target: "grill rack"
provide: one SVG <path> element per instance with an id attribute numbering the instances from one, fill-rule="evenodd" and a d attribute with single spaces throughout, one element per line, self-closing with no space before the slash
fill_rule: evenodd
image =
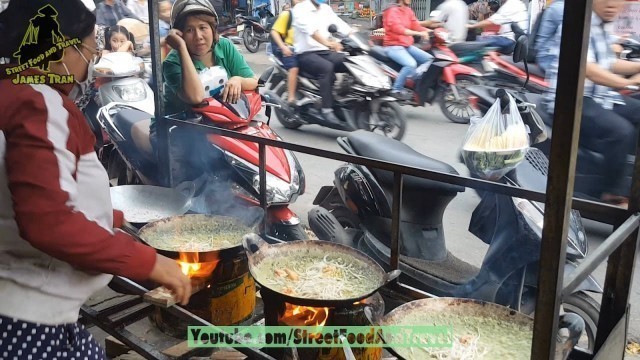
<path id="1" fill-rule="evenodd" d="M 133 281 L 122 277 L 117 276 L 112 279 L 112 284 L 126 290 L 127 295 L 132 293 L 135 297 L 128 297 L 102 310 L 95 310 L 96 305 L 82 305 L 79 322 L 88 328 L 96 326 L 127 346 L 137 353 L 147 359 L 170 360 L 182 360 L 197 356 L 205 356 L 211 352 L 211 348 L 192 348 L 177 357 L 170 356 L 163 353 L 166 349 L 159 349 L 130 331 L 126 327 L 144 319 L 154 311 L 155 305 L 144 303 L 142 296 L 150 290 Z M 215 328 L 214 325 L 179 306 L 173 306 L 166 309 L 170 313 L 186 320 L 193 326 L 206 326 Z M 248 347 L 233 348 L 250 359 L 265 360 L 277 360 L 259 349 Z M 253 319 L 258 323 L 262 318 L 262 313 Z"/>

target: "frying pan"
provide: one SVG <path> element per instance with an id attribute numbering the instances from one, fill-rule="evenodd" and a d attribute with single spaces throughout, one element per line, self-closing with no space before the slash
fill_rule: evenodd
<path id="1" fill-rule="evenodd" d="M 381 318 L 377 318 L 370 308 L 365 308 L 365 314 L 371 323 L 377 326 L 397 326 L 415 324 L 414 319 L 420 314 L 434 314 L 442 313 L 495 318 L 507 322 L 530 327 L 533 333 L 533 318 L 514 310 L 501 305 L 474 299 L 443 297 L 439 298 L 431 298 L 418 300 L 406 303 L 396 308 Z M 569 338 L 557 347 L 555 359 L 566 359 L 570 351 L 577 343 L 584 328 L 584 321 L 575 314 L 562 314 L 560 318 L 560 327 L 568 329 L 569 333 Z M 406 359 L 391 347 L 386 348 L 400 359 Z M 487 353 L 485 358 L 490 359 L 492 353 Z M 530 355 L 528 353 L 523 356 L 528 359 Z M 483 334 L 483 336 L 490 336 L 490 334 Z"/>
<path id="2" fill-rule="evenodd" d="M 254 279 L 259 285 L 276 293 L 287 302 L 301 306 L 324 307 L 332 307 L 349 306 L 370 296 L 401 274 L 400 270 L 396 270 L 386 273 L 379 264 L 362 252 L 353 248 L 332 242 L 316 240 L 300 240 L 270 245 L 256 234 L 247 234 L 242 241 L 249 261 L 249 269 Z M 309 253 L 309 251 L 324 253 L 337 253 L 365 263 L 373 270 L 377 278 L 377 284 L 372 290 L 352 298 L 344 299 L 321 299 L 292 296 L 279 291 L 267 285 L 264 281 L 264 275 L 257 271 L 260 264 L 266 259 L 270 260 L 279 258 L 284 259 L 297 257 Z"/>
<path id="3" fill-rule="evenodd" d="M 192 182 L 185 182 L 174 188 L 170 188 L 146 185 L 129 185 L 110 187 L 112 205 L 114 209 L 123 211 L 125 220 L 131 223 L 136 223 L 141 224 L 163 219 L 173 216 L 185 214 L 191 208 L 191 202 L 197 186 Z"/>
<path id="4" fill-rule="evenodd" d="M 150 231 L 154 231 L 159 227 L 165 228 L 162 231 L 169 231 L 175 233 L 176 239 L 179 239 L 179 224 L 184 222 L 195 221 L 203 221 L 211 224 L 213 232 L 217 224 L 231 221 L 236 223 L 240 226 L 248 228 L 249 233 L 255 231 L 257 224 L 247 224 L 241 220 L 236 218 L 215 215 L 193 214 L 185 214 L 187 215 L 175 216 L 152 222 L 142 227 L 137 235 L 140 240 L 152 247 L 159 253 L 173 259 L 182 259 L 188 262 L 211 262 L 231 258 L 242 252 L 242 239 L 245 234 L 239 232 L 237 243 L 233 245 L 209 251 L 198 252 L 196 251 L 177 251 L 165 250 L 157 248 L 158 245 L 148 240 L 147 235 Z"/>

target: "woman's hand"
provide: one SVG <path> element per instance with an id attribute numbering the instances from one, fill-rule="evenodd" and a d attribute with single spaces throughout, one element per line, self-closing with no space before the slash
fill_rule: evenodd
<path id="1" fill-rule="evenodd" d="M 240 97 L 242 90 L 242 78 L 237 76 L 229 79 L 227 82 L 222 94 L 222 98 L 223 102 L 236 103 Z"/>
<path id="2" fill-rule="evenodd" d="M 187 305 L 191 295 L 191 281 L 187 276 L 183 274 L 177 262 L 164 256 L 157 254 L 156 257 L 156 262 L 149 277 L 149 279 L 162 285 L 173 292 L 176 300 L 183 305 Z"/>
<path id="3" fill-rule="evenodd" d="M 182 36 L 183 36 L 182 32 L 176 29 L 170 29 L 169 33 L 165 39 L 166 43 L 174 49 L 179 50 L 184 47 L 185 48 L 186 48 L 186 44 Z"/>

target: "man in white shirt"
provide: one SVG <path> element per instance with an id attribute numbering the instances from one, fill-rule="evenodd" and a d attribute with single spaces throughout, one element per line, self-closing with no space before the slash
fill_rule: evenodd
<path id="1" fill-rule="evenodd" d="M 437 8 L 438 14 L 432 19 L 444 23 L 444 27 L 448 31 L 452 42 L 459 42 L 466 41 L 467 35 L 467 29 L 466 25 L 469 19 L 469 12 L 467 4 L 462 0 L 446 0 Z"/>
<path id="2" fill-rule="evenodd" d="M 498 35 L 494 36 L 482 36 L 476 40 L 488 43 L 488 46 L 499 48 L 502 53 L 508 54 L 512 53 L 515 46 L 515 35 L 512 30 L 511 25 L 515 23 L 525 32 L 528 27 L 528 13 L 525 4 L 520 0 L 508 0 L 501 6 L 499 0 L 489 0 L 489 6 L 494 13 L 487 19 L 472 25 L 466 25 L 470 29 L 482 28 L 489 25 L 496 24 L 501 25 Z"/>
<path id="3" fill-rule="evenodd" d="M 336 72 L 348 72 L 344 62 L 345 55 L 339 53 L 342 49 L 340 42 L 332 39 L 327 27 L 333 24 L 337 27 L 338 33 L 345 35 L 351 34 L 353 31 L 350 26 L 336 15 L 329 5 L 325 4 L 323 0 L 306 0 L 296 5 L 292 10 L 294 34 L 294 50 L 297 55 L 300 71 L 314 74 L 318 81 L 322 98 L 322 116 L 327 122 L 335 124 L 342 124 L 333 112 L 333 95 L 332 91 Z"/>

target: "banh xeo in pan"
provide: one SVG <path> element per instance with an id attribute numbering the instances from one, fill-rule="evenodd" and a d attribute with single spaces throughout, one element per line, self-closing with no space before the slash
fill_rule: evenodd
<path id="1" fill-rule="evenodd" d="M 302 240 L 273 245 L 268 245 L 254 234 L 246 237 L 244 245 L 249 255 L 250 270 L 254 278 L 260 285 L 280 294 L 291 298 L 320 301 L 357 301 L 367 297 L 376 291 L 398 274 L 387 274 L 378 264 L 363 253 L 352 248 L 331 242 L 315 240 Z M 258 251 L 251 249 L 251 245 L 257 245 Z"/>
<path id="2" fill-rule="evenodd" d="M 392 351 L 406 360 L 451 359 L 484 359 L 489 360 L 496 359 L 523 360 L 530 359 L 533 333 L 533 319 L 524 314 L 500 305 L 471 299 L 447 298 L 431 298 L 409 302 L 395 309 L 381 319 L 378 325 L 385 326 L 452 326 L 452 347 L 393 347 Z"/>
<path id="3" fill-rule="evenodd" d="M 204 253 L 241 246 L 243 236 L 253 231 L 252 227 L 246 225 L 238 219 L 229 217 L 193 214 L 173 217 L 148 224 L 140 230 L 139 235 L 148 245 L 158 250 L 173 252 L 191 252 Z"/>

